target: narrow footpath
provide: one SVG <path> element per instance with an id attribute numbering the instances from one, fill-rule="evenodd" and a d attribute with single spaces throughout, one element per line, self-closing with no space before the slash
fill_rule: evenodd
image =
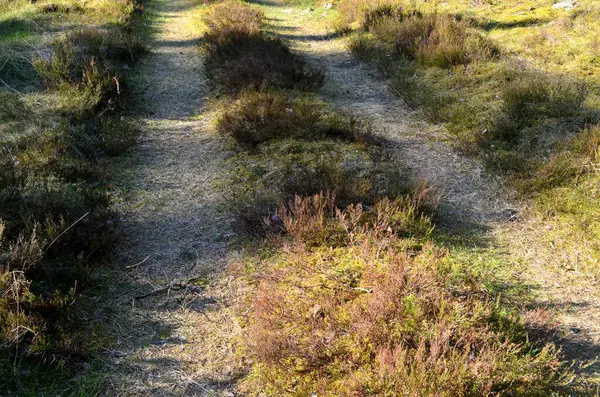
<path id="1" fill-rule="evenodd" d="M 221 198 L 215 189 L 214 182 L 223 173 L 225 153 L 211 129 L 211 120 L 204 103 L 209 92 L 202 70 L 202 61 L 199 50 L 201 34 L 199 22 L 201 2 L 194 0 L 153 0 L 147 3 L 144 12 L 151 21 L 150 52 L 139 67 L 144 137 L 134 152 L 114 167 L 113 183 L 117 192 L 117 210 L 121 215 L 122 235 L 119 264 L 126 290 L 114 304 L 121 312 L 115 313 L 111 327 L 118 338 L 116 349 L 107 352 L 113 370 L 109 395 L 146 396 L 203 395 L 218 390 L 226 390 L 231 381 L 231 368 L 215 368 L 216 363 L 228 363 L 227 359 L 213 359 L 217 357 L 234 357 L 227 341 L 216 340 L 215 329 L 226 328 L 233 332 L 237 329 L 232 314 L 226 311 L 229 283 L 221 276 L 227 262 L 229 243 L 233 236 L 230 217 L 220 211 Z"/>

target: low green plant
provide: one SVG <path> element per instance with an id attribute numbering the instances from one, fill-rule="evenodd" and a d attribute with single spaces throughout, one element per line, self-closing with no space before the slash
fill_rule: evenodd
<path id="1" fill-rule="evenodd" d="M 51 60 L 38 60 L 35 65 L 46 83 L 47 87 L 64 91 L 65 106 L 87 110 L 91 109 L 96 112 L 102 114 L 121 106 L 126 92 L 125 80 L 121 71 L 124 63 L 134 63 L 146 50 L 139 40 L 130 35 L 119 33 L 106 33 L 92 29 L 86 29 L 71 32 L 54 42 L 54 50 Z M 73 95 L 72 88 L 76 88 L 78 92 Z"/>
<path id="2" fill-rule="evenodd" d="M 422 108 L 426 116 L 433 122 L 443 123 L 456 138 L 456 147 L 467 154 L 479 154 L 491 168 L 526 179 L 548 153 L 553 151 L 556 144 L 598 117 L 595 112 L 585 106 L 589 91 L 589 85 L 574 77 L 534 69 L 504 52 L 477 28 L 482 24 L 475 18 L 466 18 L 447 13 L 416 10 L 389 4 L 367 8 L 362 21 L 368 22 L 361 32 L 351 38 L 349 46 L 358 58 L 372 62 L 390 79 L 390 83 L 402 94 L 409 105 Z"/>
<path id="3" fill-rule="evenodd" d="M 376 177 L 379 173 L 371 157 L 369 148 L 359 143 L 347 143 L 329 140 L 309 141 L 286 138 L 264 143 L 258 146 L 251 152 L 240 152 L 230 160 L 229 174 L 223 182 L 230 205 L 253 230 L 262 232 L 263 218 L 273 213 L 279 203 L 292 199 L 295 194 L 308 195 L 326 191 L 335 192 L 341 202 L 347 203 L 364 200 L 377 193 L 377 189 L 384 187 L 375 185 L 379 182 Z"/>
<path id="4" fill-rule="evenodd" d="M 50 58 L 35 63 L 44 80 L 46 89 L 32 96 L 0 90 L 0 356 L 0 375 L 3 391 L 12 394 L 44 394 L 53 387 L 36 383 L 40 378 L 51 385 L 54 377 L 61 378 L 88 353 L 90 344 L 81 321 L 80 291 L 90 291 L 97 287 L 92 273 L 116 242 L 116 231 L 111 222 L 112 214 L 107 183 L 108 156 L 119 154 L 135 143 L 139 133 L 135 124 L 124 116 L 125 78 L 120 71 L 124 62 L 136 62 L 142 51 L 139 41 L 117 31 L 86 29 L 72 31 L 54 41 Z M 49 375 L 21 382 L 20 365 L 28 365 L 23 371 L 44 367 Z"/>
<path id="5" fill-rule="evenodd" d="M 496 46 L 488 39 L 471 28 L 468 23 L 452 15 L 432 13 L 425 14 L 417 10 L 407 10 L 400 6 L 393 6 L 389 4 L 384 4 L 366 11 L 362 27 L 379 40 L 388 44 L 395 55 L 414 60 L 425 66 L 448 67 L 455 65 L 465 64 L 480 59 L 486 59 L 496 56 L 499 52 Z"/>

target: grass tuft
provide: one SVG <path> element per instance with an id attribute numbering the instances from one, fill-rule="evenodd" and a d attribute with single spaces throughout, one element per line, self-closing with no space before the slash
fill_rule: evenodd
<path id="1" fill-rule="evenodd" d="M 282 91 L 257 91 L 251 90 L 240 93 L 233 104 L 228 103 L 227 108 L 219 117 L 217 123 L 218 131 L 226 135 L 230 135 L 241 145 L 248 148 L 252 148 L 264 142 L 290 137 L 306 140 L 316 140 L 326 138 L 336 138 L 349 141 L 363 141 L 366 136 L 366 129 L 359 120 L 350 115 L 325 109 L 324 105 L 309 98 L 300 96 L 296 97 Z"/>
<path id="2" fill-rule="evenodd" d="M 70 384 L 92 349 L 88 334 L 82 295 L 91 294 L 98 286 L 94 272 L 114 246 L 117 234 L 113 224 L 107 180 L 109 156 L 121 153 L 135 143 L 139 134 L 138 127 L 124 115 L 127 91 L 123 66 L 135 63 L 145 50 L 140 41 L 118 27 L 81 28 L 65 25 L 66 34 L 59 34 L 52 44 L 39 53 L 47 54 L 33 62 L 25 56 L 20 60 L 33 71 L 24 68 L 23 86 L 26 92 L 15 92 L 21 77 L 11 74 L 10 69 L 0 68 L 0 77 L 8 88 L 0 90 L 0 357 L 0 375 L 3 391 L 11 395 L 56 395 L 84 393 L 97 393 L 97 387 Z M 15 10 L 25 9 L 37 18 L 43 10 L 15 3 Z M 66 17 L 65 8 L 56 9 L 43 17 L 48 19 Z M 20 42 L 0 43 L 14 50 Z M 73 21 L 86 17 L 68 12 Z M 41 77 L 44 84 L 32 84 Z"/>

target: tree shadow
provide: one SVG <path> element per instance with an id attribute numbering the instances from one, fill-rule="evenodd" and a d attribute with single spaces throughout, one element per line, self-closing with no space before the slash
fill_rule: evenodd
<path id="1" fill-rule="evenodd" d="M 281 8 L 286 7 L 286 5 L 279 1 L 275 0 L 248 0 L 247 2 L 251 4 L 268 7 Z"/>

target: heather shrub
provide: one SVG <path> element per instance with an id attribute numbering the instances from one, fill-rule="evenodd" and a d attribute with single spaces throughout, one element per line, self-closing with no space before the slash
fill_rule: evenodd
<path id="1" fill-rule="evenodd" d="M 46 91 L 37 94 L 35 103 L 27 96 L 0 91 L 0 355 L 10 358 L 0 362 L 0 375 L 6 382 L 7 390 L 20 390 L 13 372 L 20 369 L 14 363 L 34 362 L 34 366 L 42 368 L 49 363 L 43 357 L 62 357 L 66 360 L 86 351 L 87 341 L 81 332 L 79 294 L 94 287 L 92 271 L 114 246 L 116 240 L 107 181 L 108 165 L 107 156 L 119 154 L 135 143 L 139 133 L 137 127 L 122 114 L 125 85 L 121 70 L 124 63 L 135 62 L 143 49 L 138 41 L 121 32 L 86 29 L 71 32 L 53 42 L 50 59 L 36 61 L 36 67 L 44 80 Z"/>
<path id="2" fill-rule="evenodd" d="M 261 30 L 261 25 L 264 18 L 264 14 L 258 7 L 251 7 L 237 0 L 229 0 L 217 4 L 211 7 L 203 16 L 203 22 L 209 30 L 212 35 L 221 34 L 228 32 L 235 31 L 244 32 L 250 34 L 259 34 Z"/>
<path id="3" fill-rule="evenodd" d="M 541 123 L 550 124 L 557 124 L 560 119 L 566 119 L 575 115 L 580 110 L 587 95 L 587 89 L 584 84 L 564 78 L 550 76 L 540 72 L 532 72 L 527 71 L 508 77 L 508 83 L 502 92 L 502 105 L 501 112 L 495 119 L 487 134 L 483 135 L 481 141 L 486 146 L 495 141 L 511 144 L 517 143 L 523 135 L 523 130 Z"/>
<path id="4" fill-rule="evenodd" d="M 81 82 L 84 72 L 92 61 L 104 68 L 110 69 L 113 73 L 125 63 L 134 63 L 146 51 L 144 46 L 138 38 L 119 31 L 102 31 L 95 29 L 83 29 L 70 32 L 63 37 L 54 41 L 52 59 L 48 62 L 40 61 L 39 65 L 42 73 L 49 85 L 58 85 L 65 82 L 70 83 L 77 83 Z"/>
<path id="5" fill-rule="evenodd" d="M 255 30 L 261 15 L 257 15 L 252 10 L 246 13 L 256 16 L 248 18 L 255 21 L 231 26 L 229 22 L 215 17 L 216 22 L 207 21 L 207 25 L 212 23 L 216 27 L 205 34 L 203 47 L 206 54 L 205 61 L 205 68 L 206 74 L 219 89 L 228 92 L 235 92 L 243 89 L 268 87 L 290 89 L 310 90 L 323 84 L 324 74 L 322 70 L 309 66 L 302 57 L 291 52 L 289 48 L 280 39 L 267 36 L 264 32 Z M 232 2 L 222 5 L 224 14 L 231 7 L 235 15 L 244 13 L 236 10 L 240 7 L 245 8 L 251 7 Z"/>
<path id="6" fill-rule="evenodd" d="M 504 110 L 509 116 L 525 122 L 536 122 L 535 118 L 548 117 L 568 117 L 574 115 L 581 106 L 587 95 L 587 87 L 581 83 L 563 78 L 554 78 L 543 73 L 525 72 L 512 79 L 502 93 L 503 105 Z"/>
<path id="7" fill-rule="evenodd" d="M 213 81 L 218 88 L 230 92 L 251 87 L 257 88 L 266 87 L 307 90 L 320 86 L 324 77 L 323 72 L 310 66 L 299 56 L 292 53 L 289 49 L 280 39 L 268 37 L 263 34 L 253 34 L 232 31 L 221 35 L 216 39 L 207 34 L 204 46 L 206 52 L 205 69 L 208 77 Z"/>
<path id="8" fill-rule="evenodd" d="M 338 2 L 337 6 L 339 10 L 339 18 L 336 23 L 337 30 L 345 31 L 360 27 L 365 28 L 372 26 L 382 17 L 394 15 L 397 10 L 403 10 L 399 5 L 400 1 L 380 0 L 346 0 Z"/>
<path id="9" fill-rule="evenodd" d="M 598 153 L 600 146 L 600 126 L 596 125 L 585 129 L 561 144 L 559 148 L 550 157 L 546 162 L 539 164 L 533 177 L 526 185 L 530 188 L 537 189 L 550 188 L 564 185 L 587 174 L 595 174 L 598 166 L 599 158 Z"/>
<path id="10" fill-rule="evenodd" d="M 55 40 L 53 47 L 53 54 L 51 60 L 39 60 L 35 63 L 48 88 L 63 90 L 62 98 L 66 109 L 74 108 L 76 113 L 81 113 L 81 109 L 93 110 L 98 113 L 105 113 L 122 105 L 126 91 L 125 80 L 121 71 L 122 64 L 133 63 L 145 52 L 145 48 L 137 38 L 118 31 L 103 32 L 95 29 L 85 29 L 67 33 L 66 37 Z M 74 87 L 79 92 L 72 92 Z"/>
<path id="11" fill-rule="evenodd" d="M 536 346 L 529 342 L 520 315 L 487 295 L 479 279 L 447 259 L 447 252 L 428 243 L 426 231 L 431 224 L 410 204 L 415 201 L 409 198 L 378 203 L 373 211 L 354 204 L 345 210 L 337 210 L 330 195 L 318 195 L 313 197 L 297 198 L 277 213 L 284 230 L 288 231 L 287 238 L 270 240 L 285 245 L 285 253 L 252 268 L 258 269 L 258 291 L 254 298 L 245 340 L 253 364 L 252 371 L 243 383 L 244 391 L 252 395 L 323 395 L 487 396 L 491 395 L 544 396 L 560 393 L 570 379 L 556 349 L 552 345 Z M 403 219 L 399 234 L 397 219 Z M 411 239 L 400 237 L 408 231 Z"/>
<path id="12" fill-rule="evenodd" d="M 377 179 L 379 172 L 372 159 L 370 149 L 361 143 L 347 143 L 329 140 L 309 141 L 287 138 L 268 142 L 257 146 L 253 152 L 240 152 L 230 160 L 230 170 L 227 177 L 223 182 L 228 202 L 233 211 L 237 212 L 243 221 L 255 231 L 262 233 L 263 218 L 273 214 L 279 203 L 288 201 L 296 195 L 310 195 L 327 191 L 335 192 L 340 202 L 347 203 L 366 200 L 384 187 L 379 185 Z"/>
<path id="13" fill-rule="evenodd" d="M 382 20 L 389 18 L 398 19 L 400 20 L 404 18 L 404 9 L 400 6 L 387 3 L 384 3 L 379 5 L 372 8 L 368 8 L 364 10 L 364 14 L 362 17 L 362 25 L 363 29 L 368 30 L 380 24 Z"/>
<path id="14" fill-rule="evenodd" d="M 384 7 L 376 9 L 369 14 L 367 27 L 377 39 L 391 46 L 396 55 L 417 61 L 425 66 L 449 67 L 460 64 L 466 64 L 478 59 L 487 59 L 498 54 L 497 48 L 486 38 L 472 29 L 467 23 L 447 14 L 423 14 L 417 11 L 405 11 L 401 8 Z"/>
<path id="15" fill-rule="evenodd" d="M 252 148 L 264 142 L 287 137 L 294 137 L 298 139 L 313 140 L 328 138 L 337 138 L 350 141 L 360 141 L 367 136 L 367 131 L 363 124 L 354 117 L 343 113 L 327 109 L 325 105 L 307 97 L 297 96 L 281 91 L 250 91 L 241 92 L 233 103 L 228 102 L 225 109 L 217 120 L 217 128 L 220 133 L 232 136 L 237 142 L 245 147 Z"/>

